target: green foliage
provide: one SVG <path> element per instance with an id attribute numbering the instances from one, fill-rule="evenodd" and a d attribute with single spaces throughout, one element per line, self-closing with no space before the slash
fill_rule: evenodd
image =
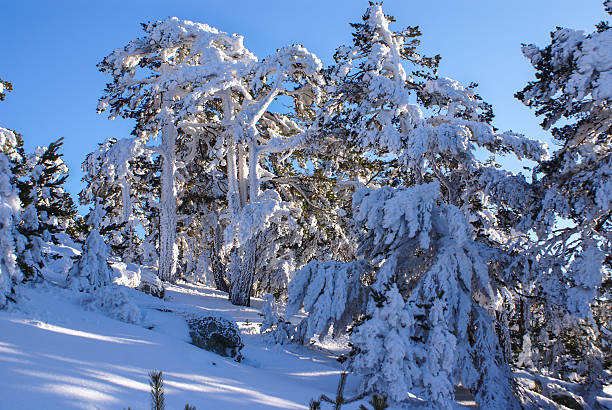
<path id="1" fill-rule="evenodd" d="M 67 225 L 74 221 L 76 214 L 76 206 L 69 193 L 65 191 L 64 185 L 68 177 L 68 168 L 60 157 L 64 156 L 59 151 L 63 143 L 63 137 L 50 144 L 38 159 L 31 172 L 30 180 L 25 184 L 24 189 L 20 194 L 20 198 L 24 207 L 33 204 L 36 208 L 39 218 L 40 227 L 37 233 L 41 234 L 46 231 L 50 232 L 53 242 L 57 242 L 54 235 L 66 229 L 54 222 L 54 218 Z"/>
<path id="2" fill-rule="evenodd" d="M 347 372 L 342 372 L 340 375 L 340 379 L 338 384 L 335 398 L 333 399 L 323 394 L 317 400 L 311 399 L 309 408 L 317 410 L 321 408 L 320 405 L 322 401 L 329 403 L 333 405 L 335 410 L 340 410 L 343 405 L 352 403 L 356 401 L 360 400 L 366 396 L 365 394 L 361 394 L 351 398 L 346 398 L 344 395 L 344 391 L 348 374 Z"/>
<path id="3" fill-rule="evenodd" d="M 321 408 L 321 402 L 313 399 L 311 399 L 309 403 L 309 410 L 320 410 Z"/>
<path id="4" fill-rule="evenodd" d="M 44 259 L 41 249 L 42 242 L 49 242 L 58 243 L 57 234 L 66 232 L 76 239 L 80 234 L 80 227 L 76 211 L 76 207 L 71 197 L 65 190 L 64 185 L 68 175 L 68 168 L 62 159 L 62 155 L 59 151 L 63 142 L 62 138 L 37 151 L 34 155 L 26 155 L 23 147 L 24 143 L 21 135 L 15 132 L 16 142 L 15 146 L 0 147 L 1 150 L 12 158 L 11 169 L 13 176 L 11 182 L 17 187 L 19 199 L 23 210 L 22 218 L 17 227 L 18 231 L 25 239 L 17 262 L 26 279 L 36 279 L 40 270 L 44 265 Z"/>
<path id="5" fill-rule="evenodd" d="M 11 91 L 13 90 L 13 86 L 10 82 L 3 80 L 0 77 L 0 101 L 4 101 L 6 96 L 6 91 Z"/>
<path id="6" fill-rule="evenodd" d="M 150 379 L 149 382 L 151 389 L 151 410 L 165 410 L 165 397 L 163 376 L 162 371 L 157 371 L 153 370 L 149 374 Z"/>
<path id="7" fill-rule="evenodd" d="M 369 403 L 373 406 L 374 410 L 383 410 L 387 408 L 388 407 L 387 398 L 386 396 L 379 395 L 375 395 L 370 399 Z"/>
<path id="8" fill-rule="evenodd" d="M 373 410 L 383 410 L 387 409 L 389 405 L 387 401 L 387 397 L 383 395 L 377 395 L 375 394 L 370 398 L 369 402 L 372 406 Z M 360 405 L 359 409 L 362 410 L 369 410 L 366 406 L 362 405 Z"/>

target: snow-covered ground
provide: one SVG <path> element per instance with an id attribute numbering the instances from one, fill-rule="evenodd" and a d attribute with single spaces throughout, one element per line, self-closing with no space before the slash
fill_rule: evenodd
<path id="1" fill-rule="evenodd" d="M 145 314 L 142 325 L 131 325 L 106 317 L 102 313 L 84 310 L 72 292 L 55 285 L 46 283 L 21 288 L 19 304 L 0 314 L 0 408 L 15 409 L 55 409 L 78 408 L 97 409 L 150 408 L 148 372 L 154 369 L 163 371 L 165 380 L 167 409 L 181 409 L 188 403 L 200 409 L 249 408 L 307 408 L 309 400 L 323 393 L 333 396 L 338 381 L 339 367 L 333 356 L 322 349 L 295 346 L 285 347 L 270 347 L 262 341 L 259 331 L 261 300 L 255 300 L 252 308 L 236 307 L 228 302 L 223 294 L 203 286 L 185 285 L 168 285 L 165 302 L 132 289 L 127 290 Z M 237 363 L 189 344 L 188 328 L 180 312 L 194 312 L 221 311 L 235 318 L 240 326 L 245 343 L 243 363 Z"/>
<path id="2" fill-rule="evenodd" d="M 308 408 L 309 400 L 324 394 L 334 398 L 341 368 L 335 359 L 341 347 L 333 344 L 302 346 L 295 345 L 269 346 L 260 334 L 262 300 L 253 298 L 252 307 L 238 307 L 230 304 L 225 294 L 204 286 L 188 284 L 166 285 L 166 298 L 161 300 L 129 288 L 124 289 L 143 312 L 142 324 L 133 325 L 107 317 L 101 312 L 85 309 L 79 302 L 79 296 L 65 287 L 61 280 L 63 274 L 47 276 L 47 282 L 20 286 L 17 304 L 0 313 L 0 409 L 125 409 L 150 409 L 148 374 L 152 369 L 164 371 L 167 410 L 182 409 L 188 403 L 202 409 Z M 185 314 L 222 312 L 238 322 L 245 343 L 244 360 L 240 363 L 203 350 L 190 344 Z M 345 394 L 350 397 L 356 393 L 357 381 L 349 377 Z M 457 403 L 474 407 L 468 395 L 458 394 Z M 346 409 L 357 409 L 365 400 L 342 407 Z"/>

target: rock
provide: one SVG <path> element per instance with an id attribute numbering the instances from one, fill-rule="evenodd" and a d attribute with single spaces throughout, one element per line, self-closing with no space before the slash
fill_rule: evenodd
<path id="1" fill-rule="evenodd" d="M 155 273 L 147 269 L 142 269 L 140 272 L 140 283 L 137 288 L 139 290 L 143 292 L 159 298 L 163 300 L 165 293 L 165 289 L 162 282 Z"/>
<path id="2" fill-rule="evenodd" d="M 571 393 L 566 391 L 564 392 L 556 392 L 551 394 L 551 399 L 555 402 L 564 406 L 571 409 L 578 410 L 583 410 L 585 407 L 582 399 Z"/>
<path id="3" fill-rule="evenodd" d="M 187 323 L 189 327 L 189 333 L 192 340 L 192 344 L 206 350 L 213 352 L 222 356 L 234 358 L 239 363 L 242 359 L 242 355 L 240 352 L 244 345 L 241 338 L 239 329 L 236 323 L 227 318 L 219 316 L 191 316 L 187 318 Z"/>
<path id="4" fill-rule="evenodd" d="M 563 406 L 570 409 L 577 410 L 581 410 L 585 409 L 590 408 L 584 399 L 578 395 L 557 383 L 551 382 L 544 384 L 544 390 L 543 394 L 548 397 L 554 402 Z"/>
<path id="5" fill-rule="evenodd" d="M 111 266 L 114 272 L 114 277 L 113 282 L 118 285 L 130 287 L 159 298 L 163 298 L 165 294 L 165 290 L 162 282 L 157 276 L 155 272 L 155 268 L 129 263 L 125 263 L 118 260 L 111 261 Z"/>

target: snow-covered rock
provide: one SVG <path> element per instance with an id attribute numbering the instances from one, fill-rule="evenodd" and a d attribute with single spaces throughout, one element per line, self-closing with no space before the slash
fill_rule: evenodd
<path id="1" fill-rule="evenodd" d="M 206 350 L 211 351 L 225 357 L 231 357 L 240 362 L 243 358 L 240 352 L 244 346 L 240 335 L 240 331 L 236 323 L 228 318 L 217 315 L 207 316 L 199 316 L 191 315 L 187 320 L 190 331 L 189 333 L 192 340 L 192 344 Z"/>
<path id="2" fill-rule="evenodd" d="M 149 294 L 158 298 L 163 299 L 165 294 L 165 289 L 161 280 L 157 276 L 154 272 L 148 269 L 140 269 L 140 283 L 137 287 L 137 289 L 145 293 Z"/>
<path id="3" fill-rule="evenodd" d="M 114 272 L 114 277 L 113 281 L 115 284 L 133 288 L 161 299 L 165 296 L 165 289 L 162 282 L 157 276 L 154 270 L 150 267 L 142 266 L 131 263 L 127 263 L 116 261 L 111 264 Z"/>

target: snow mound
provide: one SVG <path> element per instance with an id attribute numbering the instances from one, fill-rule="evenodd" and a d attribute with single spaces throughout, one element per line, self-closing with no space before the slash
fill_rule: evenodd
<path id="1" fill-rule="evenodd" d="M 140 266 L 132 263 L 116 262 L 110 263 L 114 273 L 113 283 L 130 288 L 134 288 L 143 292 L 159 298 L 163 298 L 165 294 L 165 289 L 162 282 L 157 276 L 155 272 L 150 267 Z"/>
<path id="2" fill-rule="evenodd" d="M 88 310 L 95 311 L 99 311 L 114 319 L 133 324 L 140 324 L 142 321 L 142 314 L 140 309 L 132 300 L 127 293 L 127 290 L 117 285 L 109 285 L 83 294 L 80 301 L 83 306 Z"/>

